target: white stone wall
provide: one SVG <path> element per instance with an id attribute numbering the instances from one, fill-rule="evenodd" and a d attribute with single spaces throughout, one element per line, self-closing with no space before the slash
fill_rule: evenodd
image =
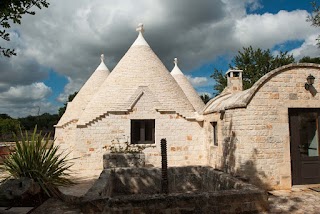
<path id="1" fill-rule="evenodd" d="M 318 93 L 314 96 L 304 88 L 306 78 L 310 73 L 316 77 L 314 86 L 316 90 L 320 91 L 320 70 L 317 68 L 293 68 L 280 72 L 263 84 L 253 97 L 246 108 L 240 108 L 226 111 L 222 121 L 220 118 L 221 113 L 215 113 L 206 115 L 206 121 L 218 121 L 218 137 L 219 147 L 212 146 L 213 142 L 209 139 L 208 143 L 209 151 L 208 155 L 210 165 L 241 176 L 246 177 L 255 183 L 269 189 L 285 189 L 291 187 L 291 168 L 288 108 L 320 108 L 320 94 Z M 210 132 L 210 127 L 208 123 L 206 130 Z"/>
<path id="2" fill-rule="evenodd" d="M 130 138 L 130 127 L 131 119 L 155 119 L 155 143 L 154 147 L 145 149 L 144 152 L 146 156 L 146 164 L 161 167 L 160 142 L 162 138 L 167 138 L 168 164 L 170 166 L 199 165 L 207 165 L 207 151 L 205 146 L 204 131 L 202 127 L 203 122 L 189 121 L 175 113 L 159 113 L 154 109 L 156 104 L 148 94 L 143 94 L 131 111 L 124 113 L 110 113 L 103 118 L 83 128 L 78 128 L 74 129 L 74 126 L 66 126 L 63 130 L 57 129 L 56 138 L 56 142 L 64 145 L 68 145 L 72 152 L 72 157 L 76 158 L 79 157 L 75 162 L 76 163 L 74 169 L 102 169 L 103 155 L 106 151 L 103 147 L 110 145 L 112 140 L 124 141 Z"/>

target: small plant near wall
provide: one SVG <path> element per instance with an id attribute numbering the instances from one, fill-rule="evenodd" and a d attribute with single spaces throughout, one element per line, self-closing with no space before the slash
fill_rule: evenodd
<path id="1" fill-rule="evenodd" d="M 23 179 L 25 178 L 33 180 L 40 188 L 40 192 L 50 197 L 51 196 L 59 195 L 58 186 L 67 186 L 75 183 L 70 178 L 69 170 L 72 165 L 68 158 L 68 154 L 59 151 L 59 146 L 56 146 L 50 143 L 50 136 L 42 136 L 41 133 L 37 133 L 37 127 L 35 127 L 32 135 L 31 136 L 26 132 L 24 135 L 20 129 L 20 137 L 15 136 L 16 141 L 14 151 L 4 159 L 4 168 L 10 175 L 8 179 L 15 180 Z"/>
<path id="2" fill-rule="evenodd" d="M 111 145 L 102 147 L 111 153 L 131 153 L 133 154 L 138 153 L 142 153 L 143 150 L 150 147 L 154 147 L 153 146 L 143 145 L 131 144 L 129 141 L 129 137 L 124 135 L 123 138 L 116 138 L 116 139 L 111 141 Z"/>

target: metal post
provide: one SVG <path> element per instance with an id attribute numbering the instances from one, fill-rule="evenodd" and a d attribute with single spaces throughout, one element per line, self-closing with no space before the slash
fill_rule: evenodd
<path id="1" fill-rule="evenodd" d="M 161 140 L 161 147 L 162 167 L 162 173 L 161 188 L 161 192 L 165 194 L 168 194 L 168 183 L 167 166 L 167 142 L 165 138 L 164 138 L 162 139 Z"/>

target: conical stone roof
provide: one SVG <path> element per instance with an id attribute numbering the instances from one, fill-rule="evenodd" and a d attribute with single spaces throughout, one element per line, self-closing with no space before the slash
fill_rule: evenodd
<path id="1" fill-rule="evenodd" d="M 72 101 L 73 102 L 68 102 L 66 110 L 56 126 L 59 127 L 63 126 L 73 121 L 77 121 L 83 112 L 89 102 L 102 84 L 106 79 L 110 73 L 109 69 L 106 66 L 104 62 L 104 56 L 102 53 L 101 58 L 101 63 L 90 77 L 82 87 Z"/>
<path id="2" fill-rule="evenodd" d="M 143 94 L 143 90 L 149 90 L 148 94 L 153 94 L 157 104 L 156 110 L 161 111 L 173 111 L 187 118 L 193 117 L 195 111 L 193 107 L 182 90 L 158 57 L 157 57 L 143 37 L 143 25 L 139 25 L 137 29 L 139 33 L 138 37 L 120 61 L 116 66 L 90 102 L 87 106 L 78 123 L 79 126 L 84 126 L 105 115 L 109 112 L 130 111 L 133 105 Z"/>
<path id="3" fill-rule="evenodd" d="M 205 105 L 204 103 L 189 81 L 179 68 L 177 64 L 178 62 L 176 57 L 174 60 L 174 62 L 175 66 L 171 72 L 171 74 L 174 78 L 183 91 L 190 102 L 198 113 L 202 111 Z"/>

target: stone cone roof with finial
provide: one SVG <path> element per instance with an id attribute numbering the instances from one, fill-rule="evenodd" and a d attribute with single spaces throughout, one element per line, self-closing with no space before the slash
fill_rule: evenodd
<path id="1" fill-rule="evenodd" d="M 79 126 L 85 126 L 103 117 L 109 112 L 126 112 L 132 110 L 133 106 L 139 99 L 144 94 L 152 95 L 153 103 L 155 103 L 155 110 L 160 112 L 165 111 L 175 112 L 180 115 L 186 118 L 192 118 L 195 114 L 195 110 L 190 102 L 182 90 L 158 57 L 153 51 L 145 40 L 142 34 L 144 30 L 141 23 L 137 29 L 139 33 L 138 37 L 120 61 L 116 66 L 90 102 L 89 102 L 78 123 Z"/>
<path id="2" fill-rule="evenodd" d="M 176 57 L 174 60 L 174 62 L 175 66 L 171 72 L 171 74 L 174 78 L 183 91 L 190 102 L 198 113 L 202 112 L 203 109 L 205 105 L 196 91 L 187 78 L 182 72 L 178 66 L 178 61 Z"/>
<path id="3" fill-rule="evenodd" d="M 99 88 L 106 79 L 110 73 L 109 69 L 106 66 L 104 62 L 104 56 L 102 53 L 101 58 L 101 63 L 79 91 L 72 101 L 73 102 L 68 102 L 66 110 L 56 126 L 57 127 L 61 127 L 68 124 L 69 123 L 75 121 L 77 121 L 83 112 L 89 102 L 93 97 L 93 95 L 97 92 Z"/>

